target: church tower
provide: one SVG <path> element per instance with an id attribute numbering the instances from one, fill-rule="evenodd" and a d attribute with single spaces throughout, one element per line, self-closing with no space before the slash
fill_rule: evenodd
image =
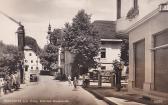
<path id="1" fill-rule="evenodd" d="M 48 33 L 47 38 L 47 44 L 51 43 L 50 42 L 51 29 L 51 26 L 49 22 L 48 30 L 47 35 Z"/>

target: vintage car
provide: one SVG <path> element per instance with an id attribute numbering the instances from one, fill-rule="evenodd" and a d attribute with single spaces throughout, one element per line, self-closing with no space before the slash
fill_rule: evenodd
<path id="1" fill-rule="evenodd" d="M 30 82 L 37 82 L 38 81 L 38 77 L 37 74 L 31 74 L 30 77 Z"/>

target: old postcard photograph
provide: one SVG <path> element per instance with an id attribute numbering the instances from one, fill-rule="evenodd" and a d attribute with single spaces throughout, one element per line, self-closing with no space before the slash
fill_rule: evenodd
<path id="1" fill-rule="evenodd" d="M 168 0 L 0 0 L 0 105 L 168 105 L 168 25 Z"/>

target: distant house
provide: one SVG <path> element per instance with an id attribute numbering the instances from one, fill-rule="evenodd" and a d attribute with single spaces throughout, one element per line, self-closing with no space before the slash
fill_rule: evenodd
<path id="1" fill-rule="evenodd" d="M 41 65 L 39 56 L 28 46 L 25 46 L 24 49 L 24 72 L 25 82 L 28 83 L 31 81 L 33 81 L 32 78 L 40 76 L 39 75 L 41 69 L 42 71 L 42 65 Z"/>
<path id="2" fill-rule="evenodd" d="M 99 57 L 98 55 L 99 61 L 97 62 L 99 62 L 101 67 L 98 69 L 105 70 L 113 70 L 113 66 L 112 64 L 114 60 L 116 60 L 120 61 L 120 52 L 121 44 L 122 40 L 117 37 L 116 36 L 116 25 L 115 21 L 111 21 L 97 20 L 98 21 L 94 21 L 93 24 L 94 31 L 97 31 L 99 36 L 101 37 L 101 49 Z"/>
<path id="3" fill-rule="evenodd" d="M 168 58 L 168 19 L 168 0 L 117 0 L 117 23 L 116 28 L 117 34 L 122 35 L 129 35 L 129 78 L 128 87 L 129 91 L 134 92 L 138 94 L 154 95 L 168 97 L 168 64 L 167 66 Z"/>

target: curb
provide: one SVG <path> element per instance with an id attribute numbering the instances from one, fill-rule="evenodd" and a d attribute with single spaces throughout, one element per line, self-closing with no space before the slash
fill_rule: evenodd
<path id="1" fill-rule="evenodd" d="M 156 103 L 150 102 L 146 102 L 148 101 L 144 102 L 146 100 L 135 99 L 128 96 L 129 97 L 124 96 L 114 95 L 110 96 L 113 97 L 127 100 L 132 101 L 133 101 L 144 104 L 151 105 L 161 105 Z M 101 94 L 97 92 L 87 89 L 84 90 L 86 90 L 93 94 L 96 98 L 103 100 L 110 105 L 117 105 L 117 104 L 111 101 L 106 98 Z M 164 104 L 163 103 L 163 105 L 164 105 Z"/>
<path id="2" fill-rule="evenodd" d="M 104 101 L 110 105 L 117 105 L 117 104 L 109 100 L 102 95 L 96 92 L 86 89 L 84 89 L 91 93 L 97 98 Z"/>

